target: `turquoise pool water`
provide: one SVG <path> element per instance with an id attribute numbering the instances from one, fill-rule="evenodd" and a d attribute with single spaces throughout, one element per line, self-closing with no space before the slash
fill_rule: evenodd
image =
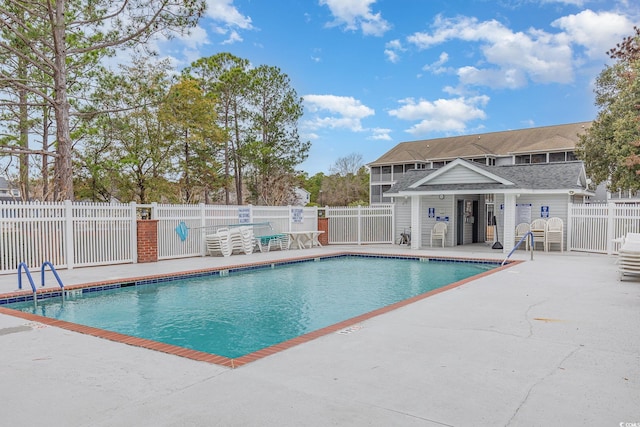
<path id="1" fill-rule="evenodd" d="M 333 258 L 250 269 L 219 275 L 167 281 L 98 292 L 87 292 L 64 299 L 54 298 L 38 301 L 37 307 L 31 302 L 5 305 L 22 311 L 228 357 L 235 358 L 438 288 L 494 268 L 497 264 L 431 261 L 427 262 L 411 259 L 346 256 Z"/>

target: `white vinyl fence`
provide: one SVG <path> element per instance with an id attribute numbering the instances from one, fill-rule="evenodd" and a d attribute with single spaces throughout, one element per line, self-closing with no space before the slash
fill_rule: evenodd
<path id="1" fill-rule="evenodd" d="M 318 208 L 246 206 L 134 204 L 64 203 L 10 203 L 0 203 L 0 274 L 13 273 L 22 262 L 30 269 L 38 269 L 47 260 L 57 268 L 65 268 L 137 262 L 137 221 L 143 213 L 158 221 L 158 259 L 199 256 L 204 255 L 204 235 L 215 231 L 217 227 L 243 223 L 264 224 L 264 234 L 288 231 L 317 231 Z M 568 250 L 614 254 L 618 249 L 613 240 L 623 236 L 628 232 L 640 232 L 640 206 L 612 204 L 570 205 L 567 227 Z M 394 204 L 356 207 L 332 207 L 322 208 L 328 221 L 328 244 L 390 244 L 394 242 L 395 226 Z M 186 227 L 186 235 L 183 240 L 176 229 L 182 222 Z"/>
<path id="2" fill-rule="evenodd" d="M 640 206 L 609 203 L 610 204 L 569 204 L 568 228 L 569 250 L 612 254 L 617 252 L 619 245 L 613 240 L 624 236 L 629 232 L 640 233 Z"/>
<path id="3" fill-rule="evenodd" d="M 126 205 L 65 203 L 0 203 L 0 273 L 14 272 L 20 263 L 24 263 L 30 268 L 39 268 L 45 261 L 49 261 L 58 268 L 70 268 L 84 266 L 133 262 L 136 256 L 135 233 L 136 208 L 134 204 Z"/>
<path id="4" fill-rule="evenodd" d="M 54 265 L 56 269 L 137 262 L 137 221 L 142 217 L 158 220 L 158 259 L 164 259 L 205 255 L 204 235 L 215 232 L 218 227 L 244 223 L 260 224 L 262 235 L 286 231 L 317 231 L 317 208 L 286 207 L 263 207 L 245 206 L 189 205 L 72 203 L 68 201 L 61 203 L 0 203 L 0 274 L 14 273 L 22 262 L 31 270 L 37 270 L 47 261 Z M 186 227 L 186 237 L 182 239 L 176 229 L 182 222 Z"/>
<path id="5" fill-rule="evenodd" d="M 256 224 L 254 228 L 258 234 L 271 234 L 288 231 L 317 231 L 317 208 L 311 207 L 275 206 L 276 207 L 256 206 L 196 205 L 160 205 L 153 204 L 144 206 L 152 210 L 151 217 L 158 220 L 158 259 L 164 259 L 199 256 L 205 255 L 204 236 L 215 232 L 217 228 L 234 224 Z M 182 240 L 176 229 L 182 221 L 187 227 L 187 238 Z"/>
<path id="6" fill-rule="evenodd" d="M 329 222 L 328 226 L 329 230 L 328 240 L 329 244 L 370 244 L 393 243 L 394 239 L 394 205 L 390 204 L 386 205 L 381 205 L 350 207 L 326 207 L 325 212 Z"/>

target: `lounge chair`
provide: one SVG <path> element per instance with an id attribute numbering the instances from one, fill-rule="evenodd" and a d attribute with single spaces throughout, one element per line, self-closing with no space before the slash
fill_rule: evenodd
<path id="1" fill-rule="evenodd" d="M 282 233 L 272 234 L 268 235 L 256 236 L 255 240 L 255 244 L 261 252 L 267 252 L 273 249 L 289 249 L 289 239 L 287 235 Z"/>
<path id="2" fill-rule="evenodd" d="M 535 244 L 542 244 L 544 250 L 546 250 L 546 235 L 547 221 L 543 218 L 539 218 L 534 220 L 531 224 L 530 229 L 533 235 L 534 247 L 535 251 Z"/>
<path id="3" fill-rule="evenodd" d="M 550 245 L 556 243 L 560 245 L 560 251 L 563 252 L 564 246 L 563 223 L 563 219 L 556 217 L 552 217 L 547 220 L 547 226 L 545 236 L 545 251 L 550 250 Z"/>
<path id="4" fill-rule="evenodd" d="M 515 233 L 515 244 L 517 244 L 530 230 L 530 224 L 526 223 L 521 223 L 516 226 Z M 529 238 L 527 238 L 524 242 L 525 246 L 525 250 L 529 250 Z"/>
<path id="5" fill-rule="evenodd" d="M 254 237 L 253 228 L 249 226 L 243 226 L 231 228 L 229 232 L 230 238 L 231 251 L 237 253 L 242 252 L 246 254 L 250 254 L 253 252 L 254 244 Z"/>
<path id="6" fill-rule="evenodd" d="M 444 222 L 436 222 L 431 232 L 430 241 L 430 245 L 432 248 L 434 239 L 440 239 L 442 243 L 442 247 L 445 248 L 445 240 L 447 232 L 447 224 Z"/>
<path id="7" fill-rule="evenodd" d="M 640 238 L 628 235 L 637 233 L 628 233 L 623 242 L 618 254 L 618 258 L 617 265 L 618 263 L 619 280 L 623 279 L 624 275 L 640 275 Z"/>
<path id="8" fill-rule="evenodd" d="M 230 256 L 232 252 L 232 248 L 230 242 L 230 233 L 228 229 L 219 229 L 216 233 L 207 235 L 205 236 L 205 240 L 207 248 L 207 252 L 211 255 L 214 256 L 219 254 L 225 257 Z"/>

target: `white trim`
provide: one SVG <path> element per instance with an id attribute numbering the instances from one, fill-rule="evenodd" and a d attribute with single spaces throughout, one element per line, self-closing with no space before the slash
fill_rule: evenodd
<path id="1" fill-rule="evenodd" d="M 416 188 L 444 174 L 448 173 L 449 170 L 457 166 L 465 167 L 498 183 L 505 185 L 514 185 L 514 183 L 481 168 L 468 161 L 458 158 L 432 173 L 410 185 L 409 188 Z"/>

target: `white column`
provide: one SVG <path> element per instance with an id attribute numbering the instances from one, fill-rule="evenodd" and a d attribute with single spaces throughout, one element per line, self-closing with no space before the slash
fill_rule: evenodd
<path id="1" fill-rule="evenodd" d="M 516 219 L 516 194 L 505 194 L 504 202 L 503 221 L 502 231 L 499 235 L 502 237 L 503 253 L 509 253 L 514 246 Z"/>
<path id="2" fill-rule="evenodd" d="M 419 249 L 422 247 L 421 212 L 421 196 L 411 196 L 411 249 Z"/>

